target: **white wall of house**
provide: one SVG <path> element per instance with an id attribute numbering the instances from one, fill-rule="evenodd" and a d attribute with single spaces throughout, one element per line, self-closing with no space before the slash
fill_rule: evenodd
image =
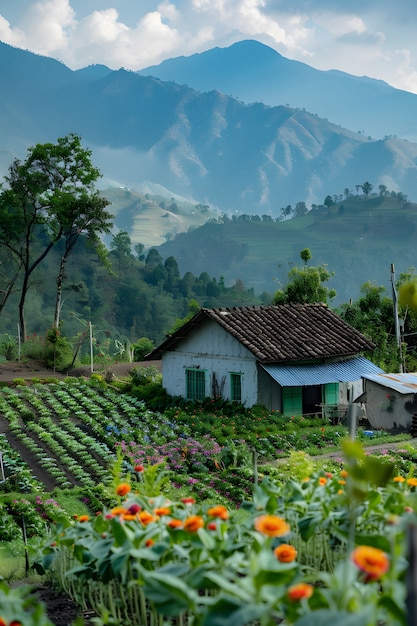
<path id="1" fill-rule="evenodd" d="M 416 407 L 414 394 L 402 394 L 383 386 L 377 384 L 372 381 L 365 380 L 366 397 L 366 408 L 367 418 L 373 429 L 379 429 L 390 430 L 396 428 L 400 428 L 406 431 L 410 430 L 412 417 Z"/>
<path id="2" fill-rule="evenodd" d="M 198 332 L 193 332 L 176 345 L 175 351 L 164 353 L 162 360 L 162 367 L 163 385 L 169 395 L 186 397 L 186 368 L 198 368 L 206 372 L 206 397 L 212 397 L 212 377 L 214 372 L 218 386 L 223 386 L 222 398 L 231 399 L 230 373 L 241 373 L 242 405 L 251 406 L 257 402 L 258 374 L 256 360 L 251 352 L 214 322 L 208 321 L 198 327 Z"/>

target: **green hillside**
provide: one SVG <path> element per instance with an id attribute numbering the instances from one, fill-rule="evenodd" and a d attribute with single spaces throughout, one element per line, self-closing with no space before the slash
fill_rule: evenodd
<path id="1" fill-rule="evenodd" d="M 388 287 L 390 278 L 390 266 L 393 262 L 398 273 L 405 271 L 416 264 L 415 244 L 417 205 L 406 201 L 401 193 L 382 197 L 351 196 L 329 207 L 323 205 L 313 209 L 306 215 L 283 221 L 276 221 L 254 216 L 243 216 L 209 223 L 189 233 L 177 235 L 175 239 L 162 245 L 159 250 L 164 258 L 171 255 L 177 259 L 181 272 L 190 271 L 196 274 L 206 271 L 215 276 L 224 275 L 226 284 L 239 278 L 243 280 L 246 287 L 253 287 L 257 293 L 274 291 L 280 283 L 285 283 L 291 264 L 300 264 L 299 251 L 307 246 L 312 252 L 314 265 L 325 264 L 335 275 L 330 283 L 337 291 L 336 303 L 347 302 L 351 298 L 357 298 L 361 284 L 369 280 Z"/>
<path id="2" fill-rule="evenodd" d="M 128 232 L 133 244 L 141 243 L 147 248 L 160 245 L 180 233 L 187 232 L 189 228 L 194 228 L 203 225 L 208 219 L 214 215 L 208 206 L 191 202 L 178 197 L 168 197 L 160 195 L 155 195 L 125 188 L 110 188 L 102 191 L 103 195 L 111 202 L 110 211 L 115 217 L 114 223 L 117 228 Z"/>

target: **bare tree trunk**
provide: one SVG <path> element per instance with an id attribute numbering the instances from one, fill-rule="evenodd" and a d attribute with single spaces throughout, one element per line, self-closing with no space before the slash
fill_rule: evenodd
<path id="1" fill-rule="evenodd" d="M 64 272 L 66 257 L 64 254 L 61 258 L 58 275 L 56 280 L 57 284 L 57 293 L 56 298 L 54 318 L 53 327 L 58 328 L 60 321 L 60 314 L 62 306 L 62 296 L 64 276 Z"/>

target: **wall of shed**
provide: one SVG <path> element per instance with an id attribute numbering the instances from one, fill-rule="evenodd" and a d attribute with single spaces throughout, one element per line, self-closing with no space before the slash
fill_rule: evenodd
<path id="1" fill-rule="evenodd" d="M 258 373 L 255 358 L 251 352 L 214 322 L 208 321 L 199 327 L 198 332 L 194 332 L 176 345 L 175 351 L 164 353 L 162 360 L 162 367 L 163 385 L 169 395 L 186 397 L 186 377 L 185 372 L 187 368 L 198 368 L 206 372 L 206 397 L 212 397 L 212 377 L 214 373 L 218 385 L 223 385 L 222 397 L 230 400 L 230 373 L 242 373 L 242 404 L 249 407 L 257 402 Z"/>
<path id="2" fill-rule="evenodd" d="M 366 408 L 367 418 L 372 428 L 388 430 L 395 429 L 401 429 L 408 432 L 411 426 L 412 415 L 417 409 L 416 394 L 400 394 L 394 390 L 379 385 L 366 379 L 365 384 L 365 388 L 367 396 L 366 401 Z M 387 395 L 392 396 L 390 400 Z"/>
<path id="3" fill-rule="evenodd" d="M 261 366 L 258 366 L 258 392 L 257 403 L 264 406 L 270 410 L 281 410 L 282 404 L 282 389 Z"/>

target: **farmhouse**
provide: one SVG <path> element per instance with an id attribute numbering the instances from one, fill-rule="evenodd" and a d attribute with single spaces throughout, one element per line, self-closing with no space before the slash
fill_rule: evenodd
<path id="1" fill-rule="evenodd" d="M 207 397 L 237 401 L 248 407 L 258 403 L 271 410 L 280 410 L 284 415 L 319 414 L 330 409 L 336 411 L 345 408 L 362 390 L 362 376 L 383 371 L 360 354 L 365 351 L 373 351 L 374 344 L 350 326 L 323 304 L 299 304 L 293 305 L 241 307 L 212 309 L 204 308 L 148 355 L 148 359 L 162 359 L 163 385 L 169 395 L 180 396 L 190 400 L 202 400 Z"/>
<path id="2" fill-rule="evenodd" d="M 374 374 L 368 373 L 363 376 L 364 380 L 364 393 L 354 401 L 365 403 L 367 418 L 372 428 L 388 430 L 404 430 L 409 432 L 411 427 L 416 425 L 413 416 L 417 411 L 417 373 L 386 373 Z"/>

